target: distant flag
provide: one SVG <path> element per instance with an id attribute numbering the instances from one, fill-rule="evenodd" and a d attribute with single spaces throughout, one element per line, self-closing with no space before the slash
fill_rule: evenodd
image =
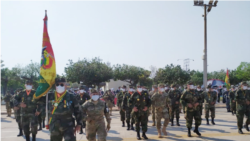
<path id="1" fill-rule="evenodd" d="M 56 67 L 55 58 L 52 47 L 50 43 L 50 41 L 47 29 L 47 23 L 48 19 L 47 15 L 47 11 L 45 11 L 44 25 L 43 34 L 43 39 L 42 48 L 41 59 L 40 72 L 39 81 L 39 85 L 34 96 L 34 99 L 37 99 L 45 95 L 55 83 L 56 73 Z"/>
<path id="2" fill-rule="evenodd" d="M 225 79 L 225 86 L 228 88 L 226 89 L 230 89 L 229 75 L 229 72 L 227 68 L 227 71 Z"/>

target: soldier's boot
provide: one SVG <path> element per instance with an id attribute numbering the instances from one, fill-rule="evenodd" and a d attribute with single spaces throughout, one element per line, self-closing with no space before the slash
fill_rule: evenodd
<path id="1" fill-rule="evenodd" d="M 161 131 L 160 129 L 157 129 L 158 133 L 158 138 L 162 138 Z"/>
<path id="2" fill-rule="evenodd" d="M 36 134 L 32 134 L 32 141 L 36 141 Z"/>
<path id="3" fill-rule="evenodd" d="M 199 126 L 195 125 L 194 133 L 195 133 L 199 136 L 201 136 L 200 131 L 199 133 L 198 127 Z"/>
<path id="4" fill-rule="evenodd" d="M 131 123 L 131 130 L 134 130 L 133 123 Z"/>
<path id="5" fill-rule="evenodd" d="M 30 141 L 30 137 L 28 133 L 26 136 L 25 134 L 26 140 L 26 141 Z"/>
<path id="6" fill-rule="evenodd" d="M 148 139 L 145 132 L 143 132 L 142 136 L 144 139 Z"/>
<path id="7" fill-rule="evenodd" d="M 234 115 L 234 112 L 232 110 L 232 115 Z"/>
<path id="8" fill-rule="evenodd" d="M 78 134 L 83 134 L 83 128 L 82 130 L 83 126 L 82 124 L 81 126 L 80 133 Z"/>
<path id="9" fill-rule="evenodd" d="M 22 128 L 19 129 L 19 135 L 18 133 L 17 137 L 22 136 L 23 136 Z"/>
<path id="10" fill-rule="evenodd" d="M 122 127 L 125 127 L 125 123 L 126 122 L 122 121 Z"/>
<path id="11" fill-rule="evenodd" d="M 191 128 L 188 128 L 188 137 L 192 137 L 191 134 Z"/>
<path id="12" fill-rule="evenodd" d="M 211 121 L 213 125 L 215 125 L 214 118 L 212 118 L 212 121 Z"/>
<path id="13" fill-rule="evenodd" d="M 137 140 L 141 140 L 140 133 L 140 131 L 137 131 Z"/>
<path id="14" fill-rule="evenodd" d="M 42 125 L 43 124 L 39 123 L 39 127 L 38 131 L 42 130 Z"/>
<path id="15" fill-rule="evenodd" d="M 179 118 L 176 118 L 176 119 L 177 124 L 176 122 L 177 126 L 180 126 L 179 122 Z"/>
<path id="16" fill-rule="evenodd" d="M 248 132 L 249 130 L 248 124 L 245 124 L 244 127 L 245 127 Z"/>
<path id="17" fill-rule="evenodd" d="M 45 120 L 43 120 L 43 128 L 45 128 Z"/>
<path id="18" fill-rule="evenodd" d="M 128 121 L 127 124 L 127 130 L 130 130 L 130 125 Z"/>
<path id="19" fill-rule="evenodd" d="M 172 118 L 171 121 L 171 126 L 174 126 L 174 123 Z"/>
<path id="20" fill-rule="evenodd" d="M 167 135 L 166 128 L 167 127 L 163 126 L 162 131 L 163 134 L 166 135 Z"/>
<path id="21" fill-rule="evenodd" d="M 238 129 L 238 133 L 240 134 L 243 134 L 242 129 Z"/>
<path id="22" fill-rule="evenodd" d="M 206 117 L 207 123 L 207 125 L 211 125 L 209 123 L 209 119 L 207 118 Z"/>

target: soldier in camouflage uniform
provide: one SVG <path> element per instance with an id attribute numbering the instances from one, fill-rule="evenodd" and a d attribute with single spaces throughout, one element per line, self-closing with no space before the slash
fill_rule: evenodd
<path id="1" fill-rule="evenodd" d="M 200 85 L 198 85 L 196 90 L 199 95 L 202 95 L 203 92 Z M 203 106 L 204 100 L 202 100 L 202 104 L 198 106 L 200 106 L 200 114 L 202 115 Z"/>
<path id="2" fill-rule="evenodd" d="M 91 99 L 86 102 L 82 105 L 82 111 L 87 114 L 83 117 L 86 119 L 86 137 L 88 140 L 89 141 L 96 141 L 96 133 L 98 136 L 98 141 L 106 141 L 107 132 L 111 129 L 110 128 L 111 119 L 108 112 L 108 108 L 106 106 L 105 102 L 104 102 L 99 99 L 99 95 L 97 91 L 98 90 L 92 89 L 92 95 Z M 106 118 L 107 126 L 105 130 L 105 122 L 103 116 L 107 117 Z"/>
<path id="3" fill-rule="evenodd" d="M 201 134 L 199 132 L 198 128 L 201 124 L 200 106 L 198 106 L 202 104 L 202 98 L 194 89 L 193 83 L 192 82 L 188 82 L 187 86 L 187 90 L 183 92 L 183 95 L 181 97 L 182 104 L 184 105 L 185 109 L 185 113 L 186 125 L 188 129 L 188 137 L 191 137 L 191 130 L 193 121 L 193 117 L 195 121 L 195 128 L 194 132 L 199 136 L 201 136 Z"/>
<path id="4" fill-rule="evenodd" d="M 207 121 L 207 125 L 209 125 L 209 111 L 211 111 L 211 119 L 212 119 L 211 121 L 213 125 L 215 125 L 214 121 L 215 115 L 215 104 L 217 99 L 217 95 L 215 91 L 212 90 L 212 86 L 210 83 L 207 87 L 208 91 L 204 91 L 202 94 L 202 99 L 204 99 L 205 111 L 205 117 Z"/>
<path id="5" fill-rule="evenodd" d="M 132 106 L 131 108 L 130 105 L 129 100 L 131 96 L 135 91 L 135 88 L 131 85 L 130 84 L 128 93 L 125 94 L 123 98 L 122 107 L 125 111 L 126 115 L 127 130 L 130 130 L 130 124 L 131 126 L 131 130 L 134 130 L 133 123 L 134 125 L 134 121 L 132 117 L 131 119 Z"/>
<path id="6" fill-rule="evenodd" d="M 14 107 L 14 109 L 16 116 L 16 122 L 18 123 L 19 133 L 17 136 L 20 137 L 18 136 L 23 136 L 23 132 L 21 124 L 21 115 L 20 114 L 21 110 L 20 106 L 16 106 L 18 107 Z M 14 104 L 15 106 L 16 100 L 15 101 L 16 98 L 22 90 L 22 88 L 19 88 L 14 96 Z"/>
<path id="7" fill-rule="evenodd" d="M 82 124 L 82 118 L 81 113 L 79 107 L 79 101 L 76 96 L 72 93 L 67 92 L 66 87 L 66 82 L 65 78 L 56 78 L 55 81 L 56 92 L 49 92 L 48 95 L 48 103 L 49 123 L 50 137 L 50 141 L 60 141 L 64 138 L 65 141 L 76 141 L 76 136 L 74 135 L 76 131 L 79 132 Z M 75 120 L 77 124 L 76 126 L 75 124 Z M 43 99 L 38 99 L 41 100 Z"/>
<path id="8" fill-rule="evenodd" d="M 128 92 L 126 91 L 126 87 L 127 86 L 123 85 L 120 92 L 117 94 L 117 105 L 118 109 L 120 112 L 120 114 L 121 118 L 120 118 L 122 122 L 122 127 L 125 127 L 125 111 L 122 106 L 122 102 L 124 95 Z"/>
<path id="9" fill-rule="evenodd" d="M 109 109 L 109 114 L 111 117 L 112 113 L 112 109 L 114 100 L 114 96 L 111 91 L 110 89 L 106 91 L 102 98 L 103 98 L 106 103 L 106 104 Z"/>
<path id="10" fill-rule="evenodd" d="M 235 95 L 236 107 L 237 123 L 238 129 L 238 133 L 243 134 L 242 129 L 243 122 L 244 116 L 245 114 L 247 118 L 247 119 L 245 123 L 246 127 L 246 130 L 249 131 L 248 124 L 250 124 L 250 116 L 249 109 L 246 109 L 249 107 L 250 103 L 250 95 L 248 94 L 247 87 L 247 83 L 245 82 L 241 82 L 241 84 L 240 88 L 236 91 Z"/>
<path id="11" fill-rule="evenodd" d="M 79 95 L 77 95 L 77 99 L 79 100 L 79 104 L 80 106 L 84 104 L 86 101 L 90 99 L 90 98 L 89 94 L 85 91 L 86 86 L 85 85 L 81 85 L 79 88 Z M 78 134 L 83 134 L 83 128 L 85 128 L 86 124 L 86 122 L 84 118 L 83 118 L 82 123 L 81 130 L 80 128 L 80 133 Z M 81 110 L 82 117 L 83 117 L 87 114 L 85 112 L 84 114 Z"/>
<path id="12" fill-rule="evenodd" d="M 138 83 L 137 87 L 137 91 L 130 97 L 129 102 L 130 106 L 133 110 L 132 109 L 132 114 L 135 121 L 136 128 L 137 134 L 137 139 L 139 140 L 141 139 L 140 134 L 140 122 L 142 127 L 142 132 L 143 132 L 142 136 L 144 139 L 148 139 L 146 135 L 147 130 L 148 114 L 148 109 L 151 105 L 151 100 L 149 99 L 149 95 L 145 94 L 142 93 L 142 89 L 140 85 Z"/>
<path id="13" fill-rule="evenodd" d="M 153 121 L 152 126 L 155 126 L 155 105 L 153 101 L 151 104 L 152 121 Z M 157 92 L 158 92 L 158 88 L 157 85 L 153 85 L 152 88 L 152 90 L 149 94 L 150 98 L 152 98 L 153 94 Z"/>
<path id="14" fill-rule="evenodd" d="M 41 101 L 46 101 L 46 95 L 45 95 L 40 98 L 41 100 L 37 102 L 38 104 L 39 107 L 40 105 L 41 112 L 38 116 L 38 121 L 39 127 L 38 131 L 42 130 L 42 128 L 45 128 L 45 124 L 46 110 L 46 103 L 45 103 Z"/>
<path id="15" fill-rule="evenodd" d="M 12 96 L 8 90 L 7 92 L 3 99 L 4 100 L 6 104 L 7 116 L 7 117 L 11 117 L 11 102 Z"/>
<path id="16" fill-rule="evenodd" d="M 164 135 L 167 135 L 166 128 L 169 122 L 169 113 L 168 108 L 170 104 L 170 99 L 168 94 L 166 93 L 165 92 L 164 84 L 160 83 L 159 85 L 158 83 L 158 92 L 157 92 L 152 96 L 151 100 L 155 105 L 156 120 L 156 125 L 158 133 L 158 137 L 161 138 L 161 121 L 162 117 L 164 120 L 164 125 L 163 123 L 162 133 L 163 131 Z"/>
<path id="17" fill-rule="evenodd" d="M 176 84 L 172 84 L 171 87 L 174 90 L 170 90 L 168 95 L 169 95 L 170 100 L 169 107 L 170 107 L 169 110 L 170 108 L 169 115 L 170 113 L 171 126 L 174 126 L 173 119 L 174 121 L 174 112 L 176 117 L 177 126 L 180 126 L 179 121 L 180 116 L 179 113 L 180 115 L 179 108 L 179 103 L 181 95 L 180 91 L 177 89 L 177 85 Z"/>
<path id="18" fill-rule="evenodd" d="M 232 115 L 236 114 L 236 107 L 235 94 L 236 90 L 235 92 L 235 86 L 231 85 L 231 89 L 229 93 L 230 101 L 230 106 L 232 114 Z"/>
<path id="19" fill-rule="evenodd" d="M 37 128 L 37 116 L 41 113 L 41 109 L 39 108 L 37 108 L 37 101 L 34 101 L 33 99 L 33 95 L 34 95 L 36 91 L 32 89 L 33 85 L 31 80 L 27 80 L 25 85 L 26 89 L 26 90 L 21 91 L 15 98 L 15 102 L 14 106 L 17 107 L 21 106 L 21 121 L 22 129 L 24 130 L 25 138 L 26 136 L 26 141 L 30 141 L 30 127 L 31 129 L 32 137 L 32 141 L 34 141 L 36 140 Z"/>

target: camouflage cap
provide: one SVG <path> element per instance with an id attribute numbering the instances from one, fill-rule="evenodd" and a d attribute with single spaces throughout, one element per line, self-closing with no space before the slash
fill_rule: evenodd
<path id="1" fill-rule="evenodd" d="M 245 85 L 246 85 L 248 84 L 244 81 L 240 83 L 242 85 L 240 86 Z"/>
<path id="2" fill-rule="evenodd" d="M 55 79 L 55 83 L 61 83 L 66 82 L 65 78 L 61 77 L 63 78 L 59 78 L 59 77 Z"/>
<path id="3" fill-rule="evenodd" d="M 157 85 L 153 85 L 152 87 L 154 88 L 158 88 Z"/>
<path id="4" fill-rule="evenodd" d="M 193 85 L 193 82 L 192 81 L 188 81 L 187 84 L 188 85 Z"/>
<path id="5" fill-rule="evenodd" d="M 164 87 L 166 86 L 162 83 L 160 83 L 159 82 L 158 87 Z"/>
<path id="6" fill-rule="evenodd" d="M 129 88 L 135 89 L 135 87 L 133 85 L 129 85 Z"/>
<path id="7" fill-rule="evenodd" d="M 171 84 L 171 88 L 177 87 L 177 85 L 175 84 Z"/>
<path id="8" fill-rule="evenodd" d="M 91 89 L 91 93 L 97 93 L 99 92 L 95 89 Z"/>
<path id="9" fill-rule="evenodd" d="M 137 82 L 136 87 L 141 86 L 139 82 L 138 84 Z"/>
<path id="10" fill-rule="evenodd" d="M 212 85 L 210 84 L 206 87 L 208 88 L 212 88 Z"/>

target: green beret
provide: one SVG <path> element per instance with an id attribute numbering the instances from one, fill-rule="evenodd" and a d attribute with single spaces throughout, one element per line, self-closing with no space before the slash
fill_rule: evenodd
<path id="1" fill-rule="evenodd" d="M 99 92 L 95 89 L 91 89 L 91 93 L 97 93 Z"/>
<path id="2" fill-rule="evenodd" d="M 166 86 L 162 83 L 160 83 L 159 82 L 158 87 L 164 87 Z"/>

